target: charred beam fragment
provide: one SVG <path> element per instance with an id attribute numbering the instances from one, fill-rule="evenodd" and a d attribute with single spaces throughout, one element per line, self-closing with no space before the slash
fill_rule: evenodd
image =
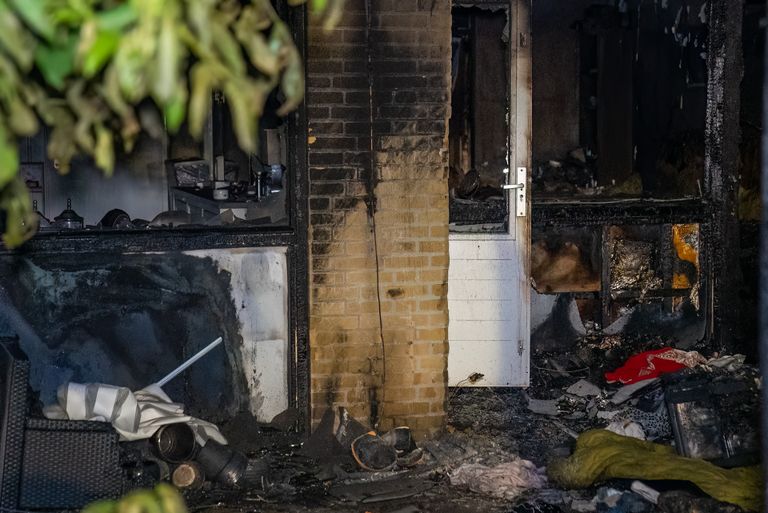
<path id="1" fill-rule="evenodd" d="M 705 138 L 706 142 L 705 164 L 707 168 L 705 183 L 705 193 L 712 199 L 714 216 L 713 237 L 713 258 L 711 272 L 714 293 L 712 307 L 715 329 L 713 343 L 716 348 L 728 350 L 731 346 L 736 325 L 736 310 L 731 306 L 738 303 L 735 269 L 738 269 L 738 227 L 737 210 L 740 128 L 740 85 L 743 74 L 743 63 L 741 43 L 742 23 L 742 2 L 738 0 L 724 0 L 710 3 L 708 62 L 708 94 Z"/>

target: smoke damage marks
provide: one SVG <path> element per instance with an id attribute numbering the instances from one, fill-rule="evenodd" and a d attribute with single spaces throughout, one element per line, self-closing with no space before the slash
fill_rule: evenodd
<path id="1" fill-rule="evenodd" d="M 226 342 L 206 356 L 205 365 L 196 365 L 164 388 L 171 397 L 186 404 L 189 413 L 216 421 L 235 414 L 248 395 L 242 369 L 232 366 L 228 354 L 237 351 L 241 341 L 236 307 L 233 303 L 230 274 L 220 270 L 212 260 L 178 254 L 80 254 L 41 254 L 26 258 L 10 256 L 0 258 L 0 279 L 8 285 L 8 301 L 1 305 L 0 333 L 20 336 L 20 344 L 32 363 L 31 384 L 43 403 L 54 402 L 56 387 L 65 381 L 102 382 L 137 389 L 154 382 L 219 335 Z M 38 336 L 19 328 L 19 314 Z"/>

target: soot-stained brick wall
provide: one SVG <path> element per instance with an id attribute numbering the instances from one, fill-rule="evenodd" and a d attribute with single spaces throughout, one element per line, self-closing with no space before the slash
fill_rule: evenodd
<path id="1" fill-rule="evenodd" d="M 443 424 L 447 376 L 447 299 L 448 237 L 447 122 L 450 102 L 451 16 L 449 0 L 348 0 L 342 20 L 334 30 L 325 33 L 319 25 L 310 22 L 308 56 L 308 96 L 310 187 L 311 305 L 310 331 L 312 416 L 316 422 L 328 407 L 347 406 L 355 417 L 383 428 L 406 424 L 423 435 L 434 431 Z"/>

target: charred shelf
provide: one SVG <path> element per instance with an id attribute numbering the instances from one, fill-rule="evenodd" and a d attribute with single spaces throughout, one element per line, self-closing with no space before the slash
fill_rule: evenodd
<path id="1" fill-rule="evenodd" d="M 678 297 L 689 297 L 691 293 L 691 288 L 682 288 L 680 289 L 658 289 L 646 291 L 645 292 L 638 290 L 617 290 L 611 291 L 611 299 L 636 299 L 634 298 L 649 299 L 669 298 Z"/>
<path id="2" fill-rule="evenodd" d="M 702 223 L 710 218 L 710 205 L 699 199 L 662 200 L 646 199 L 626 199 L 604 200 L 584 199 L 577 201 L 532 201 L 532 223 L 536 225 L 552 225 L 573 226 L 619 224 Z M 461 200 L 454 200 L 451 205 L 450 214 L 450 223 L 460 225 L 469 225 L 492 222 L 503 223 L 507 220 L 507 202 L 499 200 L 492 199 L 483 201 Z"/>
<path id="3" fill-rule="evenodd" d="M 493 224 L 501 224 L 506 222 L 507 218 L 507 202 L 499 198 L 490 198 L 486 200 L 474 200 L 452 199 L 450 207 L 449 216 L 451 224 L 462 225 Z"/>
<path id="4" fill-rule="evenodd" d="M 705 202 L 699 199 L 667 200 L 601 200 L 532 202 L 532 224 L 545 226 L 550 225 L 575 226 L 617 224 L 703 223 L 709 219 L 711 207 Z"/>
<path id="5" fill-rule="evenodd" d="M 43 233 L 37 235 L 17 250 L 8 250 L 0 245 L 0 254 L 25 254 L 39 252 L 71 253 L 94 252 L 113 253 L 159 251 L 181 251 L 243 247 L 268 247 L 289 246 L 295 242 L 295 232 L 285 228 L 263 228 L 259 230 L 236 228 L 191 228 L 140 230 L 93 230 L 63 231 Z"/>

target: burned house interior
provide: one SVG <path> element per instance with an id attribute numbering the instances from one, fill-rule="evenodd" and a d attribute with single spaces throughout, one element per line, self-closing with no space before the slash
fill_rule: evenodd
<path id="1" fill-rule="evenodd" d="M 113 177 L 105 175 L 90 158 L 77 157 L 66 170 L 47 151 L 57 138 L 47 128 L 19 140 L 19 168 L 40 224 L 34 237 L 15 250 L 0 245 L 0 513 L 300 512 L 735 513 L 764 510 L 766 435 L 762 359 L 768 361 L 760 288 L 765 286 L 761 233 L 766 59 L 767 3 L 756 0 L 348 0 L 336 27 L 328 31 L 303 7 L 273 0 L 305 59 L 306 101 L 293 113 L 280 115 L 280 88 L 271 91 L 259 121 L 257 152 L 240 150 L 232 104 L 215 91 L 201 139 L 184 127 L 172 135 L 160 117 L 141 121 L 146 130 L 132 151 L 118 153 Z M 180 510 L 159 508 L 167 482 L 184 497 Z"/>

